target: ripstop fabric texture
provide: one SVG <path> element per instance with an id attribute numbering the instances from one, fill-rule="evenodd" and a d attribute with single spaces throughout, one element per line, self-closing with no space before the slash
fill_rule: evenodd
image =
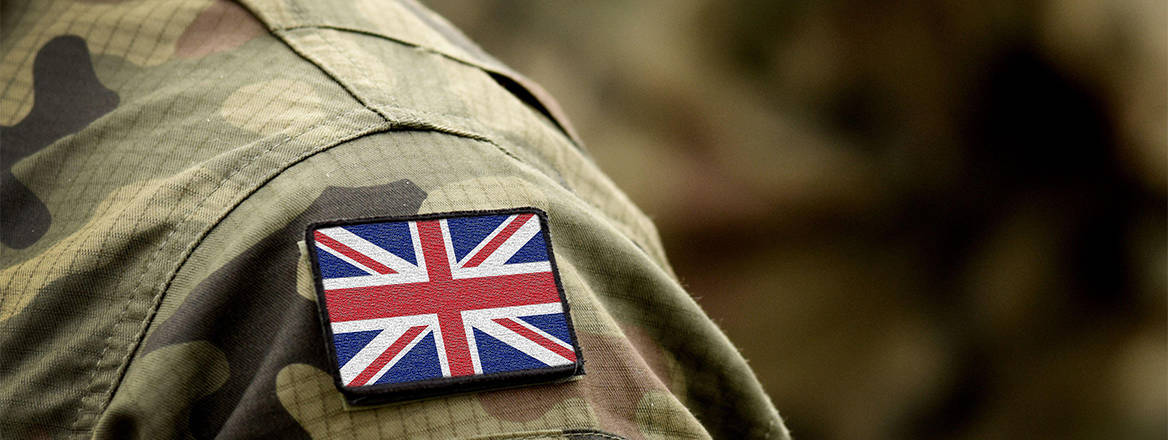
<path id="1" fill-rule="evenodd" d="M 677 281 L 670 269 L 653 225 L 592 162 L 554 103 L 537 86 L 486 55 L 435 14 L 410 1 L 350 0 L 136 0 L 110 1 L 18 0 L 5 2 L 0 24 L 0 312 L 0 433 L 17 438 L 228 437 L 335 438 L 787 438 L 786 428 L 744 360 Z M 527 207 L 546 211 L 554 254 L 588 374 L 568 382 L 453 395 L 373 408 L 348 407 L 330 375 L 304 232 L 311 223 L 348 218 L 381 217 Z"/>

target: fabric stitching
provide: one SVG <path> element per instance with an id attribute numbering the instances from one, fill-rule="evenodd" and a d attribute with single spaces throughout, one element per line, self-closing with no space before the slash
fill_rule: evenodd
<path id="1" fill-rule="evenodd" d="M 623 437 L 601 432 L 575 432 L 571 433 L 549 434 L 543 434 L 521 437 L 501 437 L 500 440 L 537 440 L 546 439 L 569 438 L 579 437 L 588 438 L 600 438 L 612 440 L 627 440 Z"/>
<path id="2" fill-rule="evenodd" d="M 298 24 L 287 26 L 271 26 L 272 32 L 290 32 L 298 30 L 328 30 L 358 34 L 380 39 L 402 45 L 433 56 L 437 56 L 459 64 L 483 71 L 489 75 L 499 75 L 507 78 L 521 87 L 527 89 L 523 82 L 515 77 L 530 81 L 519 74 L 501 65 L 496 66 L 451 54 L 447 52 L 409 41 L 396 38 L 377 32 L 363 29 L 341 26 L 322 24 Z M 575 138 L 565 126 L 566 121 L 561 121 L 565 117 L 552 115 L 549 111 L 546 117 L 565 137 L 569 143 L 582 153 L 586 152 L 579 140 Z M 540 106 L 549 107 L 546 103 L 540 102 Z"/>
<path id="3" fill-rule="evenodd" d="M 442 57 L 461 64 L 490 72 L 494 72 L 498 70 L 477 62 L 460 57 L 426 46 L 392 37 L 384 34 L 362 29 L 343 26 L 339 26 L 322 24 L 299 24 L 290 26 L 275 26 L 271 28 L 275 31 L 292 31 L 304 29 L 319 29 L 330 30 L 354 33 L 373 37 L 396 43 L 405 46 L 416 49 L 422 52 Z"/>
<path id="4" fill-rule="evenodd" d="M 238 168 L 218 183 L 210 192 L 207 197 L 203 198 L 188 215 L 174 226 L 157 249 L 152 253 L 143 266 L 142 273 L 131 290 L 136 290 L 141 287 L 144 280 L 149 273 L 150 264 L 170 241 L 174 234 L 194 213 L 208 199 L 225 183 L 265 153 L 317 127 L 313 126 L 298 134 L 294 137 L 287 138 L 270 146 L 262 152 L 251 157 L 244 166 Z M 105 346 L 98 356 L 93 367 L 90 371 L 90 382 L 96 375 L 97 365 L 101 362 L 111 345 L 110 341 L 114 336 L 112 331 L 104 342 Z M 115 327 L 121 323 L 132 302 L 132 298 L 123 307 L 112 326 Z M 83 407 L 74 423 L 74 430 L 77 430 L 75 426 L 81 415 L 101 411 L 101 409 L 95 410 L 88 410 Z M 169 217 L 180 208 L 176 205 L 165 217 Z M 326 122 L 331 122 L 334 118 Z"/>
<path id="5" fill-rule="evenodd" d="M 415 121 L 411 124 L 397 121 L 371 105 L 366 98 L 321 63 L 309 56 L 308 52 L 299 48 L 288 39 L 286 33 L 298 29 L 327 29 L 359 33 L 383 38 L 425 51 L 444 56 L 441 52 L 434 52 L 424 47 L 366 32 L 345 28 L 310 25 L 282 26 L 270 26 L 272 34 L 276 36 L 287 46 L 307 61 L 317 67 L 364 106 L 392 123 L 413 128 L 432 129 L 436 128 L 442 131 L 450 132 L 488 143 L 505 155 L 522 164 L 533 166 L 490 138 L 470 132 L 454 129 L 427 122 Z M 444 120 L 447 118 L 426 112 L 400 108 L 393 106 L 388 106 L 394 109 Z M 578 197 L 576 198 L 596 210 L 603 212 L 600 208 L 591 202 Z M 335 45 L 329 44 L 333 49 L 342 52 L 346 58 L 350 58 L 350 66 L 354 68 L 353 62 L 347 53 L 338 49 Z M 622 233 L 626 227 L 622 222 L 612 220 Z M 637 241 L 627 237 L 640 249 L 645 252 Z M 321 32 L 321 38 L 328 40 Z M 477 68 L 482 68 L 471 63 L 470 65 Z M 574 191 L 567 190 L 575 196 Z M 545 174 L 536 170 L 541 175 Z"/>
<path id="6" fill-rule="evenodd" d="M 150 265 L 167 245 L 181 226 L 185 225 L 204 203 L 218 192 L 220 188 L 240 172 L 249 167 L 258 159 L 274 149 L 300 137 L 312 130 L 359 112 L 355 110 L 340 114 L 332 118 L 309 127 L 272 145 L 250 157 L 244 165 L 237 168 L 222 180 L 179 222 L 171 230 L 158 247 L 144 263 L 141 275 L 130 291 L 134 292 L 141 288 L 150 271 Z M 91 409 L 83 405 L 79 409 L 71 428 L 72 431 L 79 432 L 84 430 L 77 426 L 85 415 L 103 412 L 120 383 L 129 359 L 137 350 L 144 327 L 154 315 L 149 309 L 135 336 L 131 349 L 122 358 L 110 386 L 103 393 L 93 393 L 100 399 L 102 394 L 110 396 L 99 403 L 97 409 Z M 94 382 L 98 368 L 112 344 L 111 342 L 116 333 L 116 329 L 125 319 L 127 311 L 135 301 L 132 296 L 122 308 L 117 318 L 110 327 L 111 331 L 104 341 L 105 346 L 98 356 L 90 370 L 89 381 Z M 157 294 L 153 295 L 152 309 L 163 296 L 178 268 L 176 268 Z M 167 218 L 179 209 L 178 204 L 168 213 Z M 185 256 L 176 267 L 180 267 L 186 260 Z M 192 246 L 183 252 L 188 254 Z"/>
<path id="7" fill-rule="evenodd" d="M 372 79 L 367 72 L 369 71 L 368 67 L 364 64 L 358 65 L 349 52 L 341 48 L 330 36 L 328 32 L 321 32 L 317 35 L 332 49 L 343 56 L 345 60 L 349 62 L 349 67 L 353 69 L 357 72 L 364 72 L 363 79 L 367 87 L 374 85 Z M 389 119 L 386 115 L 382 114 L 387 120 Z M 381 111 L 377 112 L 381 115 Z M 395 104 L 393 107 L 397 107 Z"/>
<path id="8" fill-rule="evenodd" d="M 502 150 L 508 155 L 514 157 L 512 153 L 504 149 L 487 136 L 479 134 L 475 131 L 463 128 L 456 128 L 442 123 L 425 121 L 426 118 L 441 121 L 448 121 L 452 116 L 433 113 L 421 110 L 404 108 L 395 105 L 378 103 L 374 106 L 367 97 L 326 67 L 325 63 L 316 59 L 308 52 L 289 40 L 283 32 L 272 33 L 287 47 L 321 71 L 365 108 L 377 114 L 387 121 L 404 128 L 431 129 L 486 142 L 496 146 Z M 391 110 L 406 116 L 406 118 L 394 118 L 384 111 Z M 338 49 L 334 46 L 330 45 L 334 49 Z M 350 57 L 346 52 L 345 56 Z"/>
<path id="9" fill-rule="evenodd" d="M 265 22 L 271 34 L 281 41 L 284 45 L 321 71 L 335 83 L 346 91 L 359 103 L 368 110 L 377 114 L 396 127 L 436 131 L 476 140 L 490 144 L 503 154 L 520 163 L 527 164 L 526 162 L 490 138 L 471 131 L 450 127 L 443 124 L 416 120 L 410 121 L 403 121 L 392 118 L 381 110 L 371 105 L 363 94 L 354 89 L 337 75 L 320 62 L 312 58 L 309 53 L 290 41 L 287 35 L 288 31 L 303 28 L 314 28 L 327 29 L 327 28 L 308 25 L 300 25 L 284 27 L 269 25 Z M 388 105 L 391 109 L 414 115 L 428 116 L 434 119 L 446 120 L 446 117 L 428 112 L 407 109 Z M 302 20 L 303 15 L 299 5 L 293 1 L 293 13 L 298 21 Z M 350 60 L 351 67 L 353 62 L 348 53 L 340 50 L 335 45 L 329 44 L 333 49 L 337 50 Z M 355 30 L 343 29 L 338 28 L 334 30 L 360 32 Z M 320 37 L 328 42 L 326 38 L 322 32 Z M 425 49 L 419 46 L 414 46 L 420 49 Z M 254 11 L 250 11 L 255 16 Z"/>
<path id="10" fill-rule="evenodd" d="M 310 58 L 289 41 L 281 31 L 314 28 L 328 29 L 327 26 L 302 25 L 286 27 L 271 27 L 271 33 L 278 38 L 289 48 L 322 71 L 331 79 L 348 92 L 364 107 L 360 110 L 353 110 L 314 125 L 251 156 L 243 167 L 238 168 L 216 185 L 167 235 L 163 242 L 145 263 L 141 275 L 131 291 L 141 288 L 150 272 L 150 264 L 172 240 L 179 228 L 187 223 L 198 209 L 237 174 L 274 149 L 300 137 L 308 132 L 346 116 L 365 111 L 373 112 L 390 125 L 387 129 L 400 128 L 434 131 L 480 141 L 492 145 L 500 152 L 519 163 L 531 165 L 486 136 L 423 121 L 403 121 L 392 119 L 380 110 L 371 106 L 357 93 L 318 62 Z M 115 375 L 104 392 L 88 394 L 101 399 L 94 408 L 84 404 L 80 407 L 70 430 L 78 432 L 83 430 L 78 427 L 84 415 L 99 414 L 105 410 L 120 384 L 129 362 L 139 347 L 142 339 L 175 277 L 204 238 L 231 212 L 267 182 L 278 176 L 287 168 L 314 155 L 357 138 L 376 133 L 375 131 L 361 134 L 296 158 L 258 184 L 242 197 L 234 202 L 183 250 L 181 261 L 177 263 L 150 302 L 146 314 L 139 323 L 137 331 L 131 341 L 131 347 L 118 363 Z M 130 300 L 125 304 L 111 327 L 111 333 L 106 337 L 104 346 L 94 363 L 89 376 L 91 384 L 96 377 L 98 368 L 112 345 L 116 327 L 127 321 L 127 314 L 134 301 Z M 478 68 L 484 67 L 455 58 L 428 48 L 374 34 L 379 37 L 404 44 Z M 569 433 L 561 437 L 581 437 L 589 435 L 612 439 L 620 439 L 620 437 L 597 434 Z M 342 53 L 353 68 L 355 63 L 349 54 L 330 43 L 330 47 Z M 399 109 L 410 113 L 428 116 L 439 116 L 411 110 Z M 381 124 L 372 124 L 355 131 L 361 133 Z M 581 199 L 589 206 L 598 209 L 592 203 Z M 361 32 L 356 30 L 337 28 L 342 31 Z M 177 206 L 167 216 L 173 215 Z"/>
<path id="11" fill-rule="evenodd" d="M 147 329 L 178 272 L 183 268 L 193 252 L 222 220 L 267 183 L 278 177 L 288 168 L 313 156 L 365 136 L 394 131 L 394 127 L 386 125 L 385 130 L 370 130 L 391 121 L 384 121 L 381 123 L 368 125 L 353 131 L 354 136 L 340 137 L 338 141 L 320 149 L 309 151 L 293 159 L 250 189 L 237 200 L 233 202 L 202 231 L 183 252 L 181 261 L 170 271 L 158 294 L 155 295 L 146 316 L 143 320 L 144 326 L 140 325 L 139 331 L 135 336 L 132 349 L 124 356 L 117 375 L 107 392 L 108 396 L 99 410 L 87 410 L 86 413 L 102 413 L 112 399 L 128 366 L 128 362 L 136 352 Z M 318 128 L 343 117 L 364 112 L 369 110 L 365 108 L 346 112 L 308 128 L 289 138 L 281 141 L 281 144 L 297 139 L 313 129 Z M 423 127 L 419 131 L 430 131 L 480 141 L 484 140 L 454 131 L 447 131 L 439 127 Z M 249 165 L 262 156 L 258 155 L 249 160 Z M 279 145 L 275 145 L 263 151 L 265 154 Z M 229 178 L 221 181 L 212 194 Z M 208 195 L 200 204 L 212 196 Z M 177 225 L 184 224 L 189 217 Z M 121 322 L 122 312 L 117 322 Z M 72 431 L 82 431 L 73 427 Z M 233 175 L 246 166 L 236 170 Z M 109 339 L 107 336 L 107 350 Z"/>

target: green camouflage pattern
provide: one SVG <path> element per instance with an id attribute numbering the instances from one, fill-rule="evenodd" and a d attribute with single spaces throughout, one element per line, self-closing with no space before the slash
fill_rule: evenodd
<path id="1" fill-rule="evenodd" d="M 21 0 L 3 3 L 0 51 L 0 116 L 3 174 L 0 189 L 0 438 L 126 437 L 433 438 L 535 439 L 788 438 L 788 432 L 743 358 L 684 290 L 669 267 L 653 224 L 595 167 L 555 105 L 538 87 L 485 54 L 440 18 L 415 3 L 372 0 L 136 1 Z M 307 224 L 324 219 L 525 207 L 545 209 L 588 373 L 578 380 L 368 408 L 347 407 L 329 376 L 302 235 Z"/>

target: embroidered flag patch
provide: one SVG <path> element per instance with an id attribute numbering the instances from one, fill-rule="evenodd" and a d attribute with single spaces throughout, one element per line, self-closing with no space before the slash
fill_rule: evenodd
<path id="1" fill-rule="evenodd" d="M 463 212 L 410 217 L 328 222 L 309 225 L 306 238 L 314 269 L 322 323 L 337 385 L 351 404 L 380 403 L 562 379 L 582 373 L 582 361 L 550 245 L 545 214 L 536 208 L 500 211 Z"/>

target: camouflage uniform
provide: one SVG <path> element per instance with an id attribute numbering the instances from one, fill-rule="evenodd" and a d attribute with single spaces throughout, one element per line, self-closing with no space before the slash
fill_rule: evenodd
<path id="1" fill-rule="evenodd" d="M 786 438 L 787 430 L 744 360 L 681 287 L 666 261 L 654 227 L 589 159 L 554 105 L 538 88 L 482 52 L 432 13 L 411 2 L 274 0 L 88 1 L 5 1 L 3 13 L 0 112 L 3 152 L 0 296 L 0 438 L 144 437 L 567 438 Z M 327 371 L 303 236 L 307 223 L 333 219 L 529 206 L 547 211 L 561 274 L 588 372 L 580 381 L 451 396 L 374 408 L 346 408 Z"/>

